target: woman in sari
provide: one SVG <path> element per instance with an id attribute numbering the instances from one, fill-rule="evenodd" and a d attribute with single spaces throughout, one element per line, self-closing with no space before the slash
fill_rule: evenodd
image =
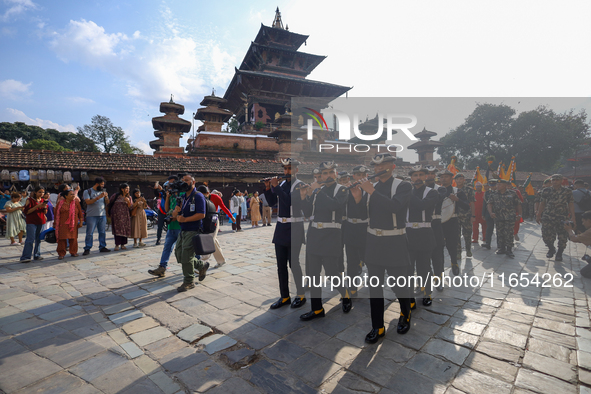
<path id="1" fill-rule="evenodd" d="M 143 238 L 147 238 L 147 217 L 145 211 L 148 205 L 145 199 L 142 195 L 140 189 L 135 189 L 133 194 L 134 200 L 132 207 L 132 214 L 135 210 L 135 214 L 131 217 L 131 233 L 134 240 L 133 248 L 143 247 L 147 245 L 141 241 Z M 137 243 L 139 238 L 139 244 Z"/>
<path id="2" fill-rule="evenodd" d="M 253 195 L 250 199 L 250 211 L 252 227 L 258 227 L 258 223 L 261 219 L 260 208 L 260 202 L 259 195 L 258 191 L 255 191 Z"/>
<path id="3" fill-rule="evenodd" d="M 78 228 L 82 227 L 83 219 L 83 215 L 80 203 L 76 198 L 76 193 L 72 190 L 67 190 L 61 193 L 62 198 L 56 206 L 54 224 L 58 243 L 57 247 L 58 259 L 62 259 L 65 257 L 68 243 L 69 243 L 69 251 L 72 257 L 78 257 Z"/>
<path id="4" fill-rule="evenodd" d="M 114 250 L 117 251 L 121 247 L 122 251 L 126 249 L 127 240 L 131 235 L 131 219 L 130 212 L 132 205 L 131 198 L 129 194 L 130 189 L 128 184 L 124 183 L 119 186 L 119 192 L 111 196 L 109 206 L 108 213 L 111 218 L 112 233 L 115 239 L 115 246 Z"/>

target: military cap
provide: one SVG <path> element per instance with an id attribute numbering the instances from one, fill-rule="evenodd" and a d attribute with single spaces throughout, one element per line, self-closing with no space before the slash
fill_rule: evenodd
<path id="1" fill-rule="evenodd" d="M 342 171 L 338 173 L 337 178 L 339 179 L 345 177 L 349 177 L 352 175 L 350 174 L 346 171 Z"/>
<path id="2" fill-rule="evenodd" d="M 354 173 L 367 173 L 369 170 L 366 166 L 362 165 L 358 165 L 360 166 L 355 166 L 352 171 Z"/>
<path id="3" fill-rule="evenodd" d="M 428 173 L 428 172 L 427 168 L 423 167 L 421 166 L 423 165 L 417 165 L 412 167 L 408 174 L 410 176 L 414 173 L 418 172 L 422 172 L 426 174 Z"/>
<path id="4" fill-rule="evenodd" d="M 454 177 L 454 179 L 461 178 L 459 177 L 465 178 L 465 176 L 461 173 L 457 173 Z"/>
<path id="5" fill-rule="evenodd" d="M 294 159 L 290 158 L 285 158 L 287 159 L 281 159 L 282 166 L 286 167 L 287 166 L 297 166 L 301 163 L 300 162 Z"/>
<path id="6" fill-rule="evenodd" d="M 489 179 L 488 182 L 488 184 L 495 184 L 499 181 L 498 180 L 493 178 L 494 179 Z"/>
<path id="7" fill-rule="evenodd" d="M 371 164 L 374 165 L 378 165 L 387 162 L 392 162 L 396 161 L 396 158 L 389 153 L 379 153 L 372 158 L 372 160 Z"/>
<path id="8" fill-rule="evenodd" d="M 499 183 L 506 184 L 510 184 L 510 181 L 505 179 L 501 179 L 497 182 Z"/>
<path id="9" fill-rule="evenodd" d="M 437 173 L 438 171 L 438 170 L 435 166 L 431 165 L 427 165 L 429 166 L 425 166 L 425 169 L 430 173 Z"/>
<path id="10" fill-rule="evenodd" d="M 333 161 L 324 161 L 326 162 L 322 162 L 319 166 L 319 169 L 320 171 L 328 169 L 335 169 L 339 166 Z"/>
<path id="11" fill-rule="evenodd" d="M 320 169 L 319 168 L 315 168 L 313 171 L 314 176 L 315 175 L 318 175 L 320 173 Z"/>
<path id="12" fill-rule="evenodd" d="M 554 179 L 561 180 L 563 179 L 563 175 L 559 174 L 554 174 L 551 176 L 551 180 L 556 180 Z"/>
<path id="13" fill-rule="evenodd" d="M 448 175 L 453 177 L 454 175 L 450 170 L 446 169 L 440 173 L 439 176 L 441 176 Z"/>

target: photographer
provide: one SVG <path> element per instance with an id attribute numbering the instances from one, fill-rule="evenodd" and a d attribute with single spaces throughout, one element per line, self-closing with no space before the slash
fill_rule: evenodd
<path id="1" fill-rule="evenodd" d="M 148 271 L 148 273 L 155 276 L 164 277 L 166 273 L 167 265 L 173 250 L 174 250 L 177 240 L 181 232 L 181 227 L 179 222 L 175 219 L 173 219 L 171 214 L 177 206 L 180 199 L 181 195 L 172 192 L 170 188 L 170 183 L 166 182 L 164 186 L 165 188 L 165 202 L 161 208 L 165 213 L 162 223 L 168 222 L 168 229 L 166 233 L 163 250 L 158 268 Z M 174 182 L 177 179 L 173 179 Z"/>
<path id="2" fill-rule="evenodd" d="M 202 220 L 205 216 L 206 210 L 206 204 L 205 197 L 195 189 L 195 179 L 189 174 L 183 176 L 182 181 L 187 185 L 183 185 L 186 192 L 181 204 L 177 205 L 173 212 L 172 217 L 180 223 L 181 231 L 175 249 L 175 255 L 178 261 L 182 266 L 184 278 L 183 284 L 176 291 L 183 292 L 195 287 L 194 283 L 195 269 L 199 271 L 199 280 L 201 281 L 205 278 L 209 263 L 205 263 L 196 257 L 193 246 L 193 237 L 198 234 L 201 229 L 202 224 Z"/>
<path id="3" fill-rule="evenodd" d="M 157 228 L 156 241 L 155 245 L 160 245 L 161 237 L 167 213 L 166 209 L 164 207 L 165 201 L 167 197 L 166 194 L 166 190 L 168 185 L 178 181 L 178 177 L 173 175 L 168 177 L 167 182 L 166 181 L 162 187 L 158 181 L 154 187 L 154 192 L 157 202 L 155 211 L 157 212 L 158 217 Z"/>
<path id="4" fill-rule="evenodd" d="M 586 230 L 582 234 L 576 235 L 574 231 L 575 224 L 571 221 L 572 222 L 565 222 L 564 227 L 568 234 L 570 242 L 580 243 L 584 244 L 586 247 L 591 245 L 591 211 L 586 211 L 581 215 L 582 223 Z M 591 278 L 591 263 L 581 269 L 581 275 L 587 278 Z M 588 263 L 590 262 L 591 258 L 586 252 L 582 259 Z"/>

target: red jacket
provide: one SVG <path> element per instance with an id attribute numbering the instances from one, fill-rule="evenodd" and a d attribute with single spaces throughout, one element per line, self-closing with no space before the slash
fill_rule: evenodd
<path id="1" fill-rule="evenodd" d="M 230 218 L 234 216 L 233 215 L 228 209 L 223 202 L 222 198 L 216 194 L 210 193 L 210 197 L 209 198 L 211 202 L 215 205 L 216 211 L 220 206 L 222 210 Z"/>

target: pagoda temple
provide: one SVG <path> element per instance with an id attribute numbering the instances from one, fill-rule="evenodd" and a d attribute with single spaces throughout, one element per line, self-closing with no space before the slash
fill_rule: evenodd
<path id="1" fill-rule="evenodd" d="M 183 133 L 189 132 L 191 128 L 191 123 L 178 116 L 184 114 L 184 106 L 173 102 L 172 94 L 169 102 L 162 102 L 160 105 L 160 112 L 164 113 L 164 116 L 156 117 L 152 118 L 152 123 L 155 130 L 154 135 L 159 138 L 150 142 L 150 147 L 155 150 L 154 156 L 178 156 L 184 154 L 184 148 L 179 146 L 179 141 Z"/>
<path id="2" fill-rule="evenodd" d="M 438 165 L 438 162 L 433 159 L 434 152 L 436 147 L 443 146 L 442 142 L 429 140 L 438 134 L 434 132 L 428 131 L 425 127 L 422 131 L 414 135 L 415 137 L 420 139 L 420 141 L 408 146 L 408 149 L 412 149 L 416 150 L 419 157 L 417 164 L 426 165 Z"/>

